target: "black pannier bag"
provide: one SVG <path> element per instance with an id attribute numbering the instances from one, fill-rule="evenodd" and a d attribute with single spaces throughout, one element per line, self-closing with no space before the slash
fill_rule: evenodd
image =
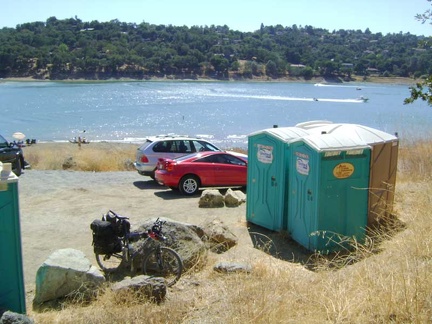
<path id="1" fill-rule="evenodd" d="M 91 223 L 90 227 L 93 232 L 93 239 L 94 253 L 99 254 L 109 254 L 121 252 L 122 248 L 121 239 L 117 236 L 116 231 L 114 227 L 111 222 L 96 219 Z"/>
<path id="2" fill-rule="evenodd" d="M 125 236 L 125 234 L 130 232 L 130 223 L 126 220 L 124 220 L 120 222 L 119 223 L 117 226 L 118 230 L 117 231 L 118 236 L 123 237 Z"/>
<path id="3" fill-rule="evenodd" d="M 126 220 L 119 220 L 114 216 L 113 216 L 108 213 L 109 214 L 104 215 L 102 219 L 104 221 L 111 223 L 114 230 L 118 237 L 124 237 L 125 233 L 128 233 L 130 229 L 130 223 Z"/>

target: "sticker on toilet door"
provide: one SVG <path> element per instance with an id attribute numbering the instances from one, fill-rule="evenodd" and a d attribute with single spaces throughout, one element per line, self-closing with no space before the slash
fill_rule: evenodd
<path id="1" fill-rule="evenodd" d="M 344 162 L 345 163 L 341 163 L 335 166 L 333 170 L 333 174 L 336 178 L 340 179 L 344 179 L 350 177 L 354 172 L 354 166 L 353 164 Z"/>
<path id="2" fill-rule="evenodd" d="M 296 160 L 296 169 L 298 173 L 304 175 L 308 175 L 310 171 L 309 159 L 304 158 L 300 157 L 297 157 Z"/>
<path id="3" fill-rule="evenodd" d="M 259 144 L 257 146 L 257 160 L 263 163 L 269 164 L 273 162 L 273 148 L 272 146 L 268 146 Z"/>

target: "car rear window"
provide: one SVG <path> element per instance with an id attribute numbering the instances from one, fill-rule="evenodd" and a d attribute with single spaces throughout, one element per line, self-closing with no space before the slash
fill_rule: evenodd
<path id="1" fill-rule="evenodd" d="M 161 141 L 154 144 L 153 151 L 156 152 L 171 152 L 172 145 L 172 141 Z"/>
<path id="2" fill-rule="evenodd" d="M 207 142 L 203 141 L 193 141 L 193 144 L 197 152 L 206 151 L 221 151 L 219 148 Z"/>
<path id="3" fill-rule="evenodd" d="M 3 148 L 8 146 L 8 142 L 7 141 L 4 137 L 0 135 L 0 147 L 1 147 Z"/>
<path id="4" fill-rule="evenodd" d="M 139 150 L 143 150 L 150 145 L 153 141 L 152 141 L 148 139 L 147 138 L 146 142 L 139 147 Z"/>

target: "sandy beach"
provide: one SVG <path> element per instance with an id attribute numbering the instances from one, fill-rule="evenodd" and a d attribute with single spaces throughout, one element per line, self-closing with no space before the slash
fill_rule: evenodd
<path id="1" fill-rule="evenodd" d="M 147 79 L 136 79 L 124 78 L 104 80 L 71 79 L 61 80 L 36 79 L 32 77 L 12 77 L 0 79 L 0 82 L 7 82 L 5 81 L 14 82 L 155 82 L 160 81 L 167 82 L 165 81 L 178 82 L 220 82 L 221 80 L 203 77 L 195 79 L 169 78 L 166 77 L 162 78 L 154 77 Z M 401 84 L 414 85 L 422 80 L 405 77 L 389 77 L 369 76 L 365 79 L 361 76 L 352 76 L 351 82 L 381 83 L 386 84 Z M 274 79 L 270 79 L 266 76 L 260 77 L 254 76 L 253 78 L 247 79 L 241 79 L 240 82 L 295 82 L 316 83 L 320 82 L 327 83 L 340 82 L 340 80 L 327 80 L 322 77 L 315 77 L 307 80 L 301 77 L 283 77 Z M 231 79 L 229 81 L 235 81 L 237 80 Z M 349 81 L 344 81 L 344 83 L 349 83 Z M 222 81 L 222 82 L 226 82 L 226 80 Z"/>

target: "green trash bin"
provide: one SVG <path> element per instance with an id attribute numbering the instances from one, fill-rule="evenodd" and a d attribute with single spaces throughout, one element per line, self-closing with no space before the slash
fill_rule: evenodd
<path id="1" fill-rule="evenodd" d="M 288 231 L 293 239 L 309 250 L 327 253 L 339 250 L 347 247 L 345 243 L 347 237 L 360 241 L 364 240 L 367 219 L 370 147 L 361 140 L 335 136 L 323 133 L 305 136 L 291 144 L 291 155 L 289 179 L 290 186 L 289 191 L 287 220 L 288 218 Z"/>
<path id="2" fill-rule="evenodd" d="M 18 177 L 13 173 L 9 171 L 11 166 L 9 162 L 0 166 L 0 310 L 5 311 L 9 310 L 18 313 L 25 314 L 26 312 L 22 254 L 18 195 Z"/>
<path id="3" fill-rule="evenodd" d="M 288 185 L 288 157 L 290 153 L 290 142 L 309 133 L 299 128 L 293 127 L 282 127 L 265 129 L 248 135 L 248 163 L 247 186 L 246 219 L 250 222 L 268 229 L 277 231 L 286 230 L 286 218 L 283 216 L 286 214 L 287 202 L 286 192 Z"/>

